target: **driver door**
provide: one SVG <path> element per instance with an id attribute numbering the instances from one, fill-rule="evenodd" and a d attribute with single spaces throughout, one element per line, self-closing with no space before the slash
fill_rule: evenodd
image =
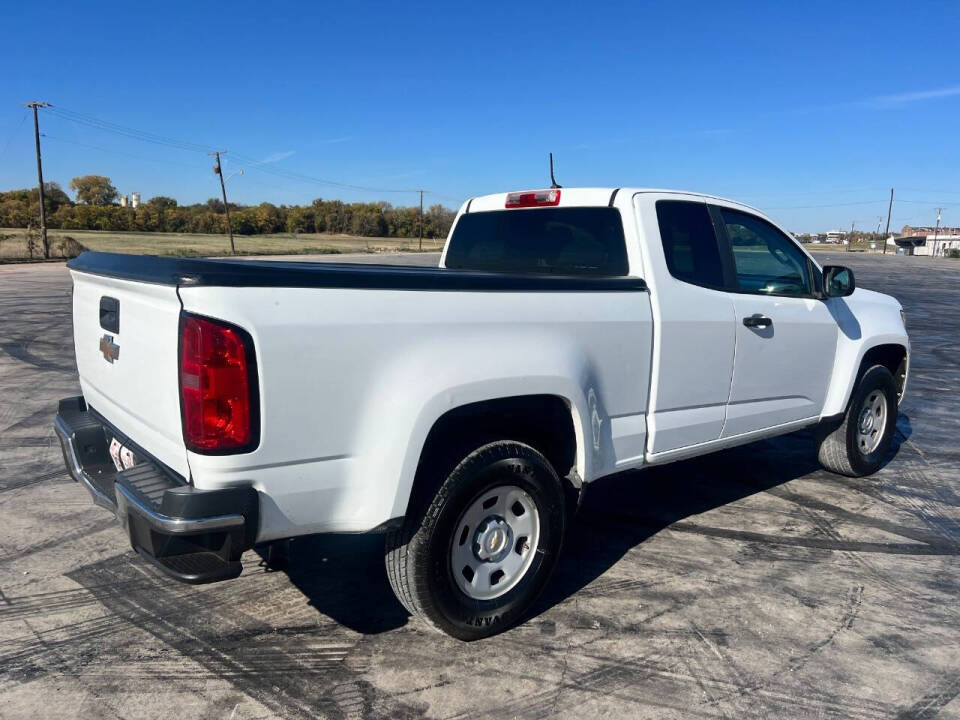
<path id="1" fill-rule="evenodd" d="M 731 437 L 817 416 L 821 413 L 833 367 L 838 331 L 836 323 L 825 304 L 814 296 L 813 279 L 814 266 L 791 238 L 762 218 L 733 208 L 713 207 L 714 219 L 724 228 L 736 275 L 736 288 L 732 294 L 736 320 L 736 345 L 734 369 L 725 422 L 721 437 Z"/>

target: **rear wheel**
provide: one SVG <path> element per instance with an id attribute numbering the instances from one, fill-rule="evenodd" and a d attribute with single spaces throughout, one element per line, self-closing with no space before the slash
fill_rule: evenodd
<path id="1" fill-rule="evenodd" d="M 467 455 L 444 479 L 435 496 L 422 511 L 410 514 L 402 529 L 387 537 L 386 568 L 392 588 L 406 608 L 436 629 L 466 641 L 486 637 L 505 630 L 521 618 L 544 587 L 557 561 L 565 527 L 564 493 L 560 480 L 546 458 L 531 447 L 511 440 L 486 444 Z"/>
<path id="2" fill-rule="evenodd" d="M 830 471 L 849 476 L 858 477 L 872 474 L 879 469 L 890 447 L 897 416 L 897 393 L 893 377 L 888 368 L 878 365 L 867 370 L 854 390 L 846 412 L 840 425 L 833 429 L 826 429 L 821 439 L 818 453 L 821 464 Z"/>

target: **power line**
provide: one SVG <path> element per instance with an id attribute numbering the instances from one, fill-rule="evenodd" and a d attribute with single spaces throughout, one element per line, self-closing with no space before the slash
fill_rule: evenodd
<path id="1" fill-rule="evenodd" d="M 57 116 L 70 121 L 110 132 L 145 141 L 195 152 L 204 153 L 208 151 L 209 146 L 204 145 L 178 139 L 100 119 L 90 115 L 58 107 L 51 110 Z"/>
<path id="2" fill-rule="evenodd" d="M 42 137 L 77 146 L 136 159 L 147 162 L 153 162 L 169 164 L 173 164 L 193 169 L 197 169 L 197 165 L 177 161 L 164 158 L 149 158 L 144 156 L 104 147 L 81 142 L 51 135 L 47 133 L 41 133 Z"/>
<path id="3" fill-rule="evenodd" d="M 901 189 L 905 190 L 917 192 L 922 192 L 950 194 L 956 194 L 960 195 L 960 190 L 927 189 L 907 187 Z"/>
<path id="4" fill-rule="evenodd" d="M 379 188 L 340 182 L 319 178 L 298 172 L 275 167 L 241 154 L 234 153 L 234 157 L 247 165 L 252 169 L 288 179 L 298 180 L 323 185 L 369 192 L 384 193 L 418 193 L 419 189 L 401 188 Z"/>
<path id="5" fill-rule="evenodd" d="M 14 129 L 10 134 L 7 139 L 2 150 L 0 150 L 0 157 L 3 157 L 10 145 L 13 139 L 28 116 L 30 112 L 24 112 L 21 117 L 19 122 Z"/>
<path id="6" fill-rule="evenodd" d="M 949 203 L 944 203 L 941 201 L 926 200 L 906 199 L 900 199 L 900 202 L 904 202 L 918 204 L 922 204 L 936 206 L 941 205 L 944 207 L 950 207 L 959 204 L 955 202 L 951 204 Z"/>
<path id="7" fill-rule="evenodd" d="M 50 110 L 59 118 L 85 126 L 133 139 L 191 152 L 209 152 L 209 146 L 199 144 L 170 137 L 97 118 L 91 115 L 57 107 Z M 330 180 L 276 167 L 270 167 L 263 161 L 234 152 L 233 157 L 246 164 L 252 169 L 288 179 L 345 189 L 379 193 L 415 193 L 419 190 L 407 188 L 379 188 Z"/>
<path id="8" fill-rule="evenodd" d="M 736 195 L 745 199 L 771 197 L 780 197 L 786 194 L 793 196 L 818 195 L 825 194 L 843 194 L 855 192 L 871 192 L 883 189 L 879 187 L 860 187 L 856 188 L 833 188 L 818 190 L 795 191 L 789 190 L 785 190 L 780 192 L 766 193 L 733 193 Z"/>
<path id="9" fill-rule="evenodd" d="M 768 210 L 799 209 L 822 208 L 847 207 L 850 206 L 869 205 L 883 202 L 879 200 L 871 200 L 869 201 L 863 201 L 843 203 L 828 204 L 804 205 L 770 207 L 764 208 Z"/>

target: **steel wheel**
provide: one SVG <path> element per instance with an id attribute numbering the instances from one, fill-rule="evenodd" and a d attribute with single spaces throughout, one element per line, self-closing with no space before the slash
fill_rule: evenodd
<path id="1" fill-rule="evenodd" d="M 857 447 L 863 455 L 870 455 L 879 445 L 886 429 L 887 415 L 887 403 L 884 394 L 878 389 L 868 394 L 863 403 L 857 417 Z"/>
<path id="2" fill-rule="evenodd" d="M 490 600 L 505 594 L 523 578 L 535 557 L 540 537 L 540 516 L 536 503 L 528 493 L 517 486 L 510 485 L 492 488 L 482 493 L 470 504 L 457 523 L 450 550 L 450 569 L 459 589 L 471 599 Z"/>

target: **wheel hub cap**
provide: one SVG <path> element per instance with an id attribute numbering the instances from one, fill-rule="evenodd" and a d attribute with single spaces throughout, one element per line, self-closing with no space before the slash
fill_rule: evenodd
<path id="1" fill-rule="evenodd" d="M 456 524 L 450 547 L 450 572 L 459 589 L 470 598 L 476 600 L 490 600 L 505 594 L 520 582 L 532 565 L 536 557 L 540 539 L 540 514 L 536 503 L 530 494 L 518 486 L 506 485 L 491 488 L 476 497 L 467 507 Z"/>
<path id="2" fill-rule="evenodd" d="M 881 391 L 873 391 L 865 399 L 857 418 L 857 446 L 862 455 L 867 455 L 877 450 L 884 436 L 888 418 L 888 413 L 886 397 Z"/>
<path id="3" fill-rule="evenodd" d="M 513 532 L 508 524 L 502 517 L 491 515 L 481 522 L 474 533 L 474 554 L 477 559 L 484 562 L 500 562 L 509 552 L 513 543 Z"/>

